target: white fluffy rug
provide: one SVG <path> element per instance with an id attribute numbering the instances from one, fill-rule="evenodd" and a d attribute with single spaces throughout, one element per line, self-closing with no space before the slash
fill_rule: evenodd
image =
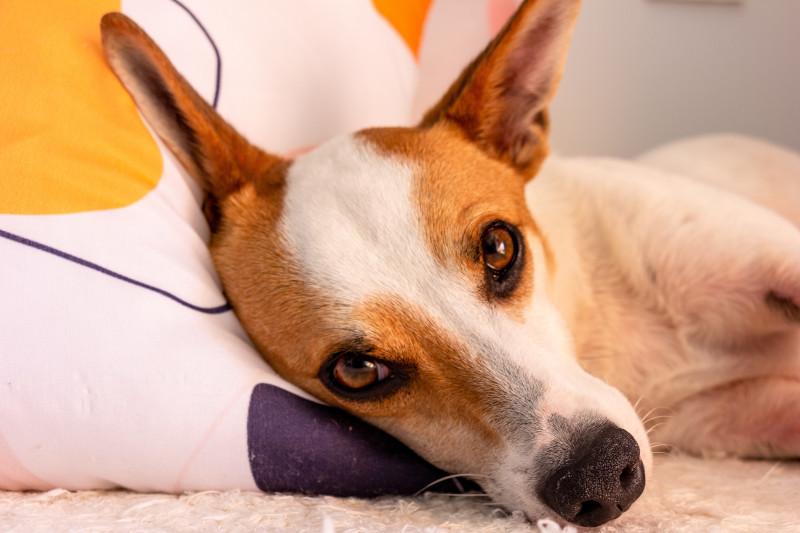
<path id="1" fill-rule="evenodd" d="M 386 497 L 370 500 L 233 492 L 208 492 L 176 496 L 160 494 L 139 494 L 123 491 L 99 491 L 73 492 L 56 490 L 45 493 L 0 492 L 0 531 L 26 532 L 185 531 L 224 531 L 401 532 L 504 531 L 559 532 L 554 524 L 528 524 L 519 513 L 509 514 L 490 506 L 483 497 L 426 495 L 415 498 Z M 682 456 L 659 458 L 644 495 L 623 518 L 602 528 L 602 532 L 781 532 L 800 531 L 800 461 L 783 463 L 727 460 L 704 460 Z"/>

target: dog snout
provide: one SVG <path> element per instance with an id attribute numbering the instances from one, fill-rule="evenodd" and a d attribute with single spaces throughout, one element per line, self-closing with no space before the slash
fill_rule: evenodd
<path id="1" fill-rule="evenodd" d="M 607 426 L 576 445 L 572 454 L 542 485 L 540 495 L 544 502 L 567 521 L 581 526 L 596 527 L 618 517 L 629 508 L 645 489 L 645 473 L 638 444 L 630 433 L 615 426 Z"/>

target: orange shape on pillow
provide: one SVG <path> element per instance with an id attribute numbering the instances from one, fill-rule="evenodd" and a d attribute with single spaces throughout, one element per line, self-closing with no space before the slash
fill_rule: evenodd
<path id="1" fill-rule="evenodd" d="M 432 0 L 405 0 L 401 2 L 394 0 L 373 0 L 373 4 L 378 12 L 392 25 L 405 41 L 415 58 L 419 58 L 419 48 L 424 25 Z"/>
<path id="2" fill-rule="evenodd" d="M 0 93 L 0 214 L 59 214 L 119 208 L 136 202 L 156 186 L 162 173 L 163 160 L 157 145 L 140 118 L 131 99 L 106 64 L 100 42 L 99 23 L 103 13 L 120 10 L 120 0 L 1 0 L 0 5 Z"/>

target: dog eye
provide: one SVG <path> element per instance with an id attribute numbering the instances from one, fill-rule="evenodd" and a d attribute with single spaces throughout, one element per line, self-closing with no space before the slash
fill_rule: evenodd
<path id="1" fill-rule="evenodd" d="M 504 226 L 495 226 L 487 229 L 483 235 L 481 244 L 484 263 L 490 270 L 500 273 L 507 269 L 512 263 L 516 255 L 516 245 L 514 237 Z"/>
<path id="2" fill-rule="evenodd" d="M 515 226 L 501 220 L 496 220 L 488 225 L 484 230 L 480 242 L 480 254 L 485 270 L 485 282 L 491 298 L 503 298 L 510 295 L 518 285 L 521 277 L 521 268 L 524 249 L 522 236 L 520 232 Z"/>
<path id="3" fill-rule="evenodd" d="M 336 359 L 332 368 L 332 378 L 336 384 L 345 389 L 353 391 L 363 389 L 386 379 L 391 376 L 391 372 L 389 368 L 381 362 L 360 354 L 343 354 Z"/>
<path id="4" fill-rule="evenodd" d="M 355 349 L 346 349 L 335 352 L 327 358 L 319 370 L 318 377 L 327 388 L 336 395 L 349 400 L 358 401 L 375 401 L 392 395 L 408 384 L 413 378 L 416 372 L 413 365 L 399 361 L 388 362 L 371 354 L 374 348 L 360 341 Z"/>

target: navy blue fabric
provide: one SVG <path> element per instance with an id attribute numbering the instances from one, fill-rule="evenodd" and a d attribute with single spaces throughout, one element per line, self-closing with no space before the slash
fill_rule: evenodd
<path id="1" fill-rule="evenodd" d="M 338 409 L 308 401 L 272 385 L 258 384 L 251 394 L 247 427 L 250 465 L 257 487 L 266 492 L 294 492 L 343 496 L 369 497 L 388 494 L 414 494 L 448 474 L 429 464 L 393 437 Z M 464 492 L 463 484 L 457 481 L 448 480 L 431 487 L 435 491 Z"/>
<path id="2" fill-rule="evenodd" d="M 229 303 L 213 307 L 203 307 L 192 304 L 163 289 L 149 285 L 121 274 L 79 257 L 70 254 L 60 250 L 26 238 L 0 229 L 0 238 L 8 240 L 52 255 L 93 270 L 97 272 L 124 282 L 156 293 L 166 297 L 190 309 L 207 314 L 217 314 L 229 312 L 233 309 Z"/>
<path id="3" fill-rule="evenodd" d="M 208 40 L 215 54 L 216 64 L 215 89 L 212 104 L 213 108 L 217 109 L 219 99 L 221 84 L 221 74 L 222 64 L 220 52 L 214 40 L 206 28 L 195 14 L 184 4 L 178 0 L 172 0 L 172 2 L 184 10 L 193 20 Z"/>

